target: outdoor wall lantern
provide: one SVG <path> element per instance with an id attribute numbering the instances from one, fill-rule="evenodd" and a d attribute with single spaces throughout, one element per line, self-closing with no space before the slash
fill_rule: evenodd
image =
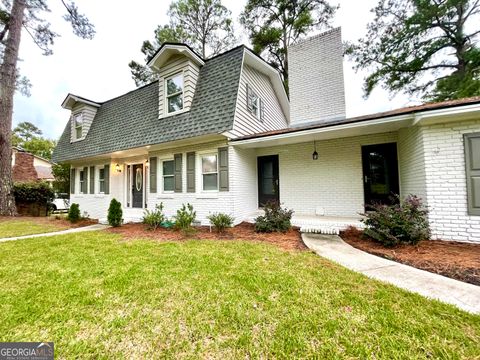
<path id="1" fill-rule="evenodd" d="M 116 172 L 121 173 L 121 168 L 119 164 L 117 163 L 115 166 L 115 168 Z"/>
<path id="2" fill-rule="evenodd" d="M 316 150 L 316 143 L 314 140 L 314 151 L 312 155 L 312 159 L 314 160 L 318 160 L 318 156 L 319 156 L 317 151 Z"/>

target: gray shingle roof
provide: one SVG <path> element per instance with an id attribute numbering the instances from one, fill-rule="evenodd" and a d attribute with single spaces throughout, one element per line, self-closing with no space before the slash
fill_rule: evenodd
<path id="1" fill-rule="evenodd" d="M 195 93 L 190 111 L 181 114 L 159 119 L 158 115 L 158 81 L 103 103 L 98 110 L 87 135 L 84 140 L 70 143 L 70 122 L 68 122 L 51 159 L 55 162 L 64 162 L 113 152 L 143 146 L 204 135 L 221 133 L 232 128 L 244 47 L 240 46 L 228 52 L 208 60 L 200 71 Z"/>

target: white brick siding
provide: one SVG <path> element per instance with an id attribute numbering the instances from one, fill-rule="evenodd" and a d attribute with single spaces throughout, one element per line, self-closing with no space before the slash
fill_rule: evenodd
<path id="1" fill-rule="evenodd" d="M 317 161 L 312 160 L 313 142 L 275 147 L 258 149 L 257 156 L 279 154 L 280 188 L 280 201 L 286 206 L 295 210 L 296 214 L 315 214 L 316 208 L 320 207 L 324 209 L 327 216 L 356 216 L 364 211 L 363 207 L 364 201 L 362 160 L 361 145 L 397 142 L 397 133 L 378 134 L 321 141 L 317 142 L 317 150 L 319 157 Z"/>
<path id="2" fill-rule="evenodd" d="M 426 184 L 424 149 L 423 147 L 422 130 L 419 126 L 401 129 L 398 136 L 398 153 L 400 173 L 400 192 L 402 197 L 412 194 L 416 195 L 426 202 Z"/>
<path id="3" fill-rule="evenodd" d="M 288 48 L 290 107 L 290 121 L 292 126 L 299 125 L 315 121 L 326 121 L 345 117 L 346 112 L 343 67 L 343 47 L 341 39 L 341 29 L 337 28 L 305 40 Z"/>
<path id="4" fill-rule="evenodd" d="M 423 135 L 425 154 L 427 199 L 430 211 L 429 218 L 433 237 L 445 240 L 452 240 L 476 242 L 480 243 L 480 216 L 472 216 L 467 214 L 467 202 L 466 179 L 463 134 L 480 131 L 480 119 L 473 121 L 427 126 L 423 128 Z"/>

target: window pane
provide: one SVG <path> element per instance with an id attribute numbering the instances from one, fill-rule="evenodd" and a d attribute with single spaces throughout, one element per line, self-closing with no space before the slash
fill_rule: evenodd
<path id="1" fill-rule="evenodd" d="M 178 74 L 172 78 L 167 80 L 167 95 L 170 95 L 179 92 L 183 91 L 183 76 L 182 74 Z"/>
<path id="2" fill-rule="evenodd" d="M 209 155 L 211 156 L 206 156 L 202 157 L 202 173 L 218 172 L 217 171 L 217 156 L 215 155 Z"/>
<path id="3" fill-rule="evenodd" d="M 76 130 L 76 137 L 77 139 L 82 137 L 82 127 L 77 127 Z"/>
<path id="4" fill-rule="evenodd" d="M 203 190 L 216 190 L 218 189 L 217 184 L 217 174 L 205 174 L 207 175 L 203 175 Z"/>
<path id="5" fill-rule="evenodd" d="M 164 191 L 174 191 L 174 177 L 172 176 L 168 176 L 164 177 Z"/>
<path id="6" fill-rule="evenodd" d="M 173 175 L 174 173 L 174 161 L 164 161 L 163 164 L 163 175 Z"/>
<path id="7" fill-rule="evenodd" d="M 177 94 L 179 95 L 172 96 L 168 98 L 168 111 L 169 113 L 181 110 L 183 109 L 183 95 L 181 94 Z"/>
<path id="8" fill-rule="evenodd" d="M 102 193 L 106 192 L 105 191 L 105 184 L 104 180 L 100 180 L 99 189 L 100 187 L 99 191 Z"/>
<path id="9" fill-rule="evenodd" d="M 104 175 L 105 171 L 104 168 L 100 168 L 102 169 L 99 169 L 99 178 L 100 180 L 104 180 Z"/>
<path id="10" fill-rule="evenodd" d="M 83 181 L 84 179 L 84 171 L 82 171 L 84 170 L 80 171 L 79 176 L 80 174 L 80 181 Z"/>
<path id="11" fill-rule="evenodd" d="M 80 114 L 76 115 L 74 119 L 75 119 L 75 127 L 78 127 L 83 125 L 83 114 Z"/>

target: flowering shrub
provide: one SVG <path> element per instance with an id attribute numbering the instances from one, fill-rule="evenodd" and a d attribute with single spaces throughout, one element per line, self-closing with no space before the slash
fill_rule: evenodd
<path id="1" fill-rule="evenodd" d="M 381 243 L 385 246 L 394 246 L 401 243 L 406 244 L 415 244 L 422 240 L 427 240 L 431 237 L 427 217 L 428 212 L 421 199 L 413 195 L 409 195 L 402 201 L 397 194 L 398 203 L 393 205 L 372 205 L 368 207 L 369 211 L 364 215 L 365 219 L 362 220 L 366 226 L 364 234 Z"/>

